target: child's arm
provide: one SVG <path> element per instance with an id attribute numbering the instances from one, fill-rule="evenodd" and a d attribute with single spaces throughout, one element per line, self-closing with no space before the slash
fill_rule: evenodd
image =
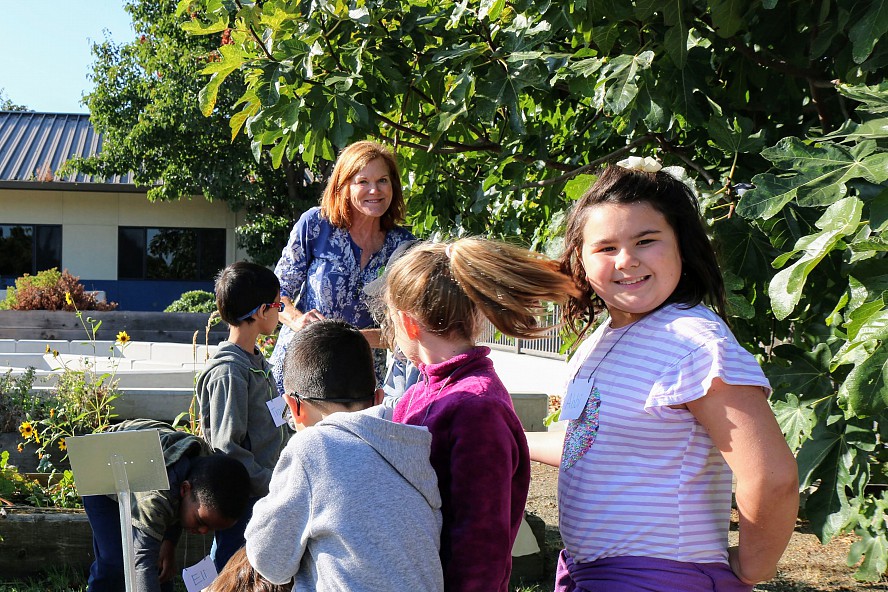
<path id="1" fill-rule="evenodd" d="M 525 432 L 529 449 L 531 460 L 552 466 L 560 466 L 566 431 L 554 431 L 552 432 Z"/>
<path id="2" fill-rule="evenodd" d="M 740 536 L 739 549 L 731 551 L 731 566 L 737 576 L 748 585 L 772 578 L 776 573 L 776 567 L 794 529 L 799 505 L 797 465 L 760 387 L 729 385 L 716 378 L 705 397 L 687 403 L 688 409 L 704 427 L 736 476 L 736 501 L 740 517 Z"/>
<path id="3" fill-rule="evenodd" d="M 257 462 L 254 454 L 242 445 L 246 438 L 249 413 L 249 403 L 248 398 L 249 384 L 236 374 L 226 372 L 222 374 L 221 367 L 217 367 L 213 371 L 219 371 L 220 375 L 211 377 L 205 382 L 206 396 L 201 399 L 208 401 L 208 422 L 210 427 L 205 433 L 211 447 L 222 451 L 243 464 L 250 475 L 251 489 L 267 490 L 272 471 Z"/>
<path id="4" fill-rule="evenodd" d="M 265 578 L 275 584 L 287 584 L 297 572 L 309 541 L 309 519 L 312 513 L 312 501 L 310 481 L 300 458 L 306 451 L 294 445 L 288 445 L 281 454 L 270 484 L 269 493 L 257 502 L 244 535 L 246 542 L 246 551 L 250 564 Z"/>

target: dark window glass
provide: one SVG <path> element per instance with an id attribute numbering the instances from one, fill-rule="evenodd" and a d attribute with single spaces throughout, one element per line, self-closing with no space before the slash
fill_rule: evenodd
<path id="1" fill-rule="evenodd" d="M 201 229 L 200 240 L 199 275 L 198 279 L 212 281 L 220 270 L 224 268 L 225 264 L 225 229 Z"/>
<path id="2" fill-rule="evenodd" d="M 145 229 L 120 227 L 118 231 L 118 279 L 141 279 L 145 277 Z"/>
<path id="3" fill-rule="evenodd" d="M 36 270 L 39 271 L 54 268 L 61 268 L 61 258 L 62 230 L 61 226 L 50 226 L 42 225 L 36 227 L 36 241 L 35 250 Z"/>
<path id="4" fill-rule="evenodd" d="M 122 279 L 212 280 L 218 270 L 225 266 L 225 229 L 165 228 L 144 228 L 122 227 L 119 230 L 119 250 L 118 275 Z"/>
<path id="5" fill-rule="evenodd" d="M 57 225 L 51 225 L 5 224 L 0 226 L 0 276 L 19 277 L 25 274 L 32 274 L 55 267 L 61 268 L 61 257 L 62 227 Z"/>

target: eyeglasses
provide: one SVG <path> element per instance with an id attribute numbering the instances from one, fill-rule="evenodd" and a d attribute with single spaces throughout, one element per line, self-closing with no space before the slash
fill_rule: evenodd
<path id="1" fill-rule="evenodd" d="M 254 314 L 258 312 L 263 306 L 271 308 L 277 308 L 279 313 L 283 312 L 285 305 L 283 302 L 275 302 L 271 303 L 267 303 L 261 304 L 256 307 L 249 312 L 241 316 L 236 319 L 237 321 L 241 321 L 246 319 L 250 317 Z"/>
<path id="2" fill-rule="evenodd" d="M 375 398 L 375 392 L 365 397 L 343 398 L 308 397 L 300 395 L 295 392 L 287 394 L 296 400 L 297 414 L 301 414 L 301 405 L 302 401 L 313 401 L 335 403 L 341 403 L 343 404 L 370 399 L 371 400 Z M 289 413 L 289 408 L 287 410 Z"/>

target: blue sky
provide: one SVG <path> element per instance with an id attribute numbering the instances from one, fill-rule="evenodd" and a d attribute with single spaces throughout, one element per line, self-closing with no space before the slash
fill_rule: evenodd
<path id="1" fill-rule="evenodd" d="M 93 42 L 103 41 L 106 29 L 113 40 L 118 43 L 130 40 L 135 36 L 123 0 L 0 0 L 0 88 L 13 103 L 38 111 L 69 113 L 88 113 L 87 108 L 79 104 L 82 95 L 92 89 L 92 83 L 87 78 L 93 59 L 90 49 Z"/>

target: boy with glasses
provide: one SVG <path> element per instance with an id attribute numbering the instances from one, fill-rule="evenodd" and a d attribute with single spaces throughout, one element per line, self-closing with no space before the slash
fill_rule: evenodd
<path id="1" fill-rule="evenodd" d="M 345 590 L 356 591 L 401 590 L 442 592 L 444 587 L 439 552 L 442 521 L 436 475 L 430 464 L 431 435 L 425 428 L 392 423 L 384 418 L 386 409 L 378 404 L 384 395 L 376 385 L 371 349 L 359 330 L 339 320 L 321 320 L 295 333 L 284 362 L 285 398 L 298 432 L 287 444 L 274 471 L 268 495 L 257 503 L 245 534 L 247 559 L 266 580 L 279 585 L 295 577 L 294 590 Z"/>
<path id="2" fill-rule="evenodd" d="M 258 336 L 272 334 L 276 328 L 281 309 L 279 280 L 271 270 L 253 263 L 237 262 L 222 270 L 217 277 L 215 285 L 216 305 L 221 317 L 229 326 L 229 339 L 220 343 L 217 352 L 209 361 L 197 384 L 201 433 L 211 447 L 225 452 L 242 463 L 250 475 L 250 503 L 242 518 L 231 528 L 216 532 L 211 553 L 217 570 L 221 571 L 227 561 L 244 543 L 243 534 L 254 503 L 267 493 L 272 472 L 288 433 L 286 426 L 278 427 L 267 403 L 278 395 L 270 366 L 256 346 Z"/>

